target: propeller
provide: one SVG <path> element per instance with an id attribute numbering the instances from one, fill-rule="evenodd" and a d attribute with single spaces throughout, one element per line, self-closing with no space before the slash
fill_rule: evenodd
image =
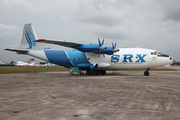
<path id="1" fill-rule="evenodd" d="M 104 37 L 101 44 L 101 42 L 99 38 L 98 37 L 99 47 L 99 51 L 100 49 L 98 57 L 99 59 L 100 57 L 101 52 L 102 53 L 104 58 L 105 56 L 103 50 L 107 49 L 106 45 L 105 47 L 103 47 L 104 41 Z"/>
<path id="2" fill-rule="evenodd" d="M 112 51 L 114 52 L 118 52 L 119 50 L 120 49 L 116 49 L 116 45 L 117 43 L 116 41 L 114 45 L 112 41 Z"/>
<path id="3" fill-rule="evenodd" d="M 117 43 L 116 41 L 114 45 L 112 41 L 112 48 L 115 49 L 116 47 L 116 43 Z"/>

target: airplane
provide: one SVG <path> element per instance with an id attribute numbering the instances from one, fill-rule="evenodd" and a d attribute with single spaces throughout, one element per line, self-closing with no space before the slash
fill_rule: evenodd
<path id="1" fill-rule="evenodd" d="M 27 63 L 28 62 L 17 61 L 15 64 L 15 66 L 21 67 L 30 66 L 35 66 L 35 62 Z"/>
<path id="2" fill-rule="evenodd" d="M 174 58 L 166 54 L 163 54 L 156 50 L 141 48 L 116 48 L 116 43 L 112 43 L 112 47 L 108 47 L 104 46 L 104 40 L 103 38 L 102 43 L 98 37 L 98 44 L 85 44 L 74 42 L 70 42 L 62 40 L 60 40 L 38 39 L 34 29 L 31 23 L 27 24 L 25 24 L 24 27 L 21 45 L 20 44 L 18 48 L 8 48 L 4 50 L 6 50 L 15 52 L 19 54 L 29 55 L 46 61 L 52 63 L 69 68 L 72 67 L 78 67 L 80 71 L 81 70 L 82 70 L 86 71 L 86 75 L 100 75 L 98 74 L 104 75 L 106 74 L 106 70 L 116 70 L 147 69 L 144 73 L 145 76 L 149 76 L 149 70 L 152 68 L 158 67 L 162 67 L 166 65 L 169 65 L 176 62 Z M 59 47 L 56 46 L 62 46 L 66 47 L 73 48 L 73 50 L 62 50 L 61 51 Z"/>

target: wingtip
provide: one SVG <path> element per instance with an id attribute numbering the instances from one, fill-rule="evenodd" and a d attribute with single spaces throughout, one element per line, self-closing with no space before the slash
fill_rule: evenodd
<path id="1" fill-rule="evenodd" d="M 39 39 L 37 40 L 33 41 L 35 42 L 41 42 L 46 40 L 44 39 Z"/>
<path id="2" fill-rule="evenodd" d="M 9 48 L 5 48 L 7 49 L 3 49 L 5 50 L 9 50 Z"/>

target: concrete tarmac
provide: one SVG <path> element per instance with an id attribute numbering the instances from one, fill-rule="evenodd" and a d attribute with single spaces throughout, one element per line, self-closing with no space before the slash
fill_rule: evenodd
<path id="1" fill-rule="evenodd" d="M 0 74 L 0 120 L 180 120 L 180 71 L 150 71 L 150 76 L 144 76 L 142 71 L 118 71 L 116 72 L 108 71 L 106 76 L 97 75 L 99 76 L 86 76 L 88 75 L 81 76 L 77 75 L 69 76 L 67 72 L 58 72 L 36 73 L 8 74 Z"/>

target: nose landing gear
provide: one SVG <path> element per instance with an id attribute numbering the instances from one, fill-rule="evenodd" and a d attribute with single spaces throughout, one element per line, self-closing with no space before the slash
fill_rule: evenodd
<path id="1" fill-rule="evenodd" d="M 149 76 L 149 70 L 151 69 L 147 69 L 144 73 L 144 76 Z"/>

